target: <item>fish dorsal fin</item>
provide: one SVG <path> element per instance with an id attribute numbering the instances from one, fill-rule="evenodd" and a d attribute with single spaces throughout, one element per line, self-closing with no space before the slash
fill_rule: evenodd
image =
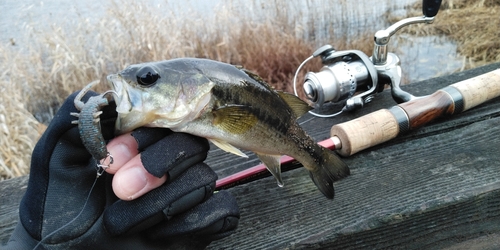
<path id="1" fill-rule="evenodd" d="M 277 91 L 279 95 L 290 107 L 292 111 L 298 119 L 300 117 L 312 109 L 308 104 L 296 96 L 282 91 Z"/>
<path id="2" fill-rule="evenodd" d="M 281 156 L 279 155 L 268 155 L 256 153 L 256 154 L 259 158 L 266 166 L 266 167 L 269 171 L 274 177 L 277 181 L 279 186 L 283 187 L 284 184 L 281 175 L 281 171 L 280 160 Z"/>
<path id="3" fill-rule="evenodd" d="M 237 148 L 228 143 L 227 142 L 215 139 L 209 139 L 212 143 L 221 149 L 227 152 L 232 153 L 245 158 L 248 158 L 248 156 Z"/>
<path id="4" fill-rule="evenodd" d="M 226 132 L 234 134 L 242 134 L 246 132 L 255 126 L 258 121 L 258 119 L 255 115 L 251 113 L 250 107 L 242 105 L 229 105 L 218 108 L 213 111 L 214 118 L 212 123 L 216 126 L 219 127 Z"/>
<path id="5" fill-rule="evenodd" d="M 266 84 L 264 85 L 269 86 L 260 76 L 251 71 L 244 68 L 239 69 L 241 70 L 251 78 L 258 82 L 262 84 Z"/>

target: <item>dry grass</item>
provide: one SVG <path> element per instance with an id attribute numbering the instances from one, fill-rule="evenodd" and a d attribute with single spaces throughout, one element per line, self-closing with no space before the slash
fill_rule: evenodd
<path id="1" fill-rule="evenodd" d="M 474 68 L 486 64 L 500 61 L 500 0 L 479 0 L 475 1 L 463 0 L 443 0 L 442 5 L 436 19 L 432 25 L 427 25 L 423 24 L 410 26 L 402 31 L 407 32 L 421 36 L 434 35 L 444 35 L 454 40 L 457 44 L 458 52 L 465 57 L 465 68 Z M 421 15 L 421 1 L 411 7 L 409 16 L 416 16 Z M 392 17 L 391 21 L 399 20 L 399 17 Z"/>
<path id="2" fill-rule="evenodd" d="M 242 6 L 234 6 L 232 1 L 227 0 L 222 8 L 208 17 L 202 18 L 195 16 L 188 17 L 176 15 L 176 9 L 165 8 L 168 2 L 158 12 L 158 6 L 148 6 L 131 0 L 110 5 L 107 14 L 98 20 L 81 19 L 69 29 L 53 25 L 49 32 L 41 32 L 28 25 L 25 31 L 30 41 L 27 48 L 21 51 L 10 44 L 0 44 L 0 167 L 0 180 L 22 175 L 28 173 L 31 152 L 43 127 L 38 121 L 46 124 L 51 120 L 54 113 L 67 96 L 95 79 L 101 79 L 100 92 L 106 88 L 104 81 L 106 75 L 121 70 L 128 64 L 182 57 L 201 57 L 241 65 L 255 72 L 276 88 L 291 92 L 291 79 L 300 62 L 306 58 L 320 45 L 333 43 L 337 50 L 357 49 L 371 55 L 373 30 L 352 40 L 345 36 L 347 24 L 333 23 L 326 27 L 320 27 L 317 20 L 334 20 L 338 19 L 322 1 L 302 0 L 278 1 L 239 1 Z M 460 53 L 470 58 L 470 68 L 492 61 L 499 61 L 499 0 L 475 1 L 472 5 L 466 0 L 445 0 L 435 23 L 423 29 L 410 27 L 403 30 L 425 31 L 429 34 L 444 34 L 458 41 Z M 347 9 L 343 1 L 339 1 L 342 12 L 342 21 L 349 22 L 350 15 L 359 15 L 355 10 Z M 303 72 L 319 69 L 321 63 L 317 60 L 307 65 Z M 302 8 L 315 10 L 314 14 L 302 12 Z M 419 10 L 408 16 L 421 15 Z M 360 1 L 359 6 L 367 4 Z"/>
<path id="3" fill-rule="evenodd" d="M 106 88 L 104 79 L 107 74 L 117 72 L 129 64 L 181 57 L 193 57 L 208 58 L 230 63 L 242 65 L 258 74 L 276 88 L 291 91 L 291 79 L 300 62 L 306 58 L 321 44 L 332 42 L 309 38 L 321 32 L 325 37 L 335 37 L 336 49 L 360 49 L 369 54 L 372 46 L 370 34 L 346 45 L 346 38 L 336 34 L 331 27 L 326 30 L 317 30 L 316 19 L 330 20 L 333 14 L 327 11 L 308 16 L 297 9 L 304 1 L 278 1 L 254 2 L 242 1 L 245 6 L 234 6 L 230 0 L 207 20 L 192 16 L 186 18 L 175 14 L 176 9 L 162 8 L 163 12 L 159 13 L 157 7 L 134 2 L 111 3 L 105 16 L 98 20 L 83 19 L 68 29 L 58 26 L 52 26 L 49 32 L 41 32 L 28 25 L 25 31 L 30 41 L 28 48 L 20 50 L 10 44 L 0 45 L 0 92 L 2 102 L 0 106 L 0 180 L 27 174 L 32 150 L 44 126 L 37 121 L 47 124 L 65 98 L 71 93 L 81 88 L 92 80 L 101 79 L 100 92 Z M 319 69 L 319 60 L 304 70 Z M 307 19 L 308 27 L 295 21 Z M 314 5 L 314 1 L 305 1 L 306 6 Z"/>
<path id="4" fill-rule="evenodd" d="M 0 180 L 6 178 L 28 174 L 27 162 L 28 163 L 30 153 L 33 149 L 34 143 L 38 138 L 43 128 L 34 118 L 32 114 L 27 111 L 25 104 L 19 89 L 7 83 L 5 85 L 3 80 L 0 89 L 1 96 L 0 111 L 0 175 Z M 0 47 L 0 61 L 4 62 L 13 59 L 17 59 L 12 54 Z M 16 65 L 5 65 L 7 70 L 1 75 L 2 79 L 8 77 L 6 72 L 19 70 Z"/>

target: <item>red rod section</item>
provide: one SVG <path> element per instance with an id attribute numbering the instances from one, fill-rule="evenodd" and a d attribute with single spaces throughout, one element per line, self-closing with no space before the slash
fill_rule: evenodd
<path id="1" fill-rule="evenodd" d="M 256 178 L 260 175 L 267 173 L 266 165 L 260 164 L 253 167 L 244 170 L 221 179 L 217 180 L 216 185 L 216 190 L 224 189 L 240 184 L 246 183 L 245 179 L 246 180 L 250 180 Z M 325 140 L 318 143 L 320 145 L 331 150 L 335 150 L 335 146 L 332 140 L 330 138 Z M 285 155 L 281 157 L 280 162 L 282 166 L 291 163 L 295 161 L 295 159 L 289 156 Z"/>

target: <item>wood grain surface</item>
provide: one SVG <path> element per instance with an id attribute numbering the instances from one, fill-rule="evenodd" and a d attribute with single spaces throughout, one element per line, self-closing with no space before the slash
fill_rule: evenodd
<path id="1" fill-rule="evenodd" d="M 463 113 L 440 119 L 409 133 L 344 159 L 351 169 L 351 176 L 335 183 L 336 195 L 334 200 L 327 200 L 316 188 L 302 167 L 283 173 L 284 187 L 279 188 L 272 176 L 227 189 L 237 198 L 241 213 L 240 223 L 237 231 L 229 237 L 212 243 L 208 249 L 313 249 L 317 248 L 338 249 L 425 249 L 458 248 L 462 244 L 470 249 L 494 249 L 499 243 L 493 235 L 499 235 L 500 229 L 500 98 L 496 98 Z M 356 113 L 346 113 L 332 119 L 316 118 L 307 115 L 299 120 L 307 132 L 317 141 L 329 138 L 331 126 L 383 108 L 390 108 L 396 104 L 392 99 L 388 90 L 376 95 L 372 103 Z M 0 182 L 0 244 L 5 243 L 17 221 L 17 206 L 26 188 L 27 176 Z M 488 66 L 404 86 L 405 90 L 417 96 L 431 94 L 441 88 L 474 76 L 500 68 L 500 62 Z M 212 147 L 206 162 L 222 177 L 261 163 L 254 155 L 248 152 L 249 159 L 240 158 Z"/>

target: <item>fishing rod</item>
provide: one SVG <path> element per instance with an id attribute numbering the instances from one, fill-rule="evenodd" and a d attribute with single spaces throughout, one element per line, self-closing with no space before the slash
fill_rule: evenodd
<path id="1" fill-rule="evenodd" d="M 360 151 L 395 138 L 400 135 L 420 127 L 436 119 L 453 115 L 463 112 L 490 100 L 500 96 L 500 68 L 490 72 L 452 84 L 439 90 L 428 96 L 416 98 L 410 101 L 396 105 L 391 108 L 376 111 L 350 121 L 335 125 L 330 130 L 330 138 L 318 143 L 324 147 L 337 151 L 341 156 L 350 156 Z M 225 189 L 270 175 L 263 163 L 219 180 L 216 184 L 216 190 Z M 299 167 L 291 156 L 281 156 L 282 171 Z"/>
<path id="2" fill-rule="evenodd" d="M 403 133 L 421 126 L 439 117 L 456 114 L 497 96 L 499 88 L 498 71 L 493 72 L 449 86 L 427 97 L 417 97 L 405 91 L 400 88 L 402 70 L 400 64 L 400 59 L 396 54 L 388 52 L 388 44 L 390 39 L 399 30 L 409 25 L 420 23 L 432 24 L 441 4 L 441 0 L 423 0 L 422 8 L 423 16 L 407 18 L 399 21 L 385 29 L 377 31 L 374 36 L 374 49 L 371 57 L 358 50 L 337 51 L 330 45 L 323 46 L 316 50 L 312 55 L 299 65 L 294 77 L 293 84 L 295 95 L 298 95 L 296 85 L 297 76 L 301 68 L 310 60 L 317 57 L 321 58 L 324 67 L 318 72 L 307 72 L 303 84 L 304 94 L 314 107 L 320 109 L 325 103 L 343 104 L 343 108 L 339 111 L 332 114 L 320 114 L 313 112 L 309 113 L 319 117 L 332 117 L 340 114 L 345 111 L 351 111 L 362 108 L 374 99 L 376 93 L 384 91 L 385 85 L 390 85 L 393 99 L 398 103 L 403 103 L 388 109 L 380 110 L 351 121 L 334 126 L 331 130 L 331 138 L 323 141 L 318 144 L 335 151 L 344 156 L 348 156 L 367 148 L 389 140 Z M 265 165 L 261 164 L 219 180 L 216 185 L 219 190 L 268 175 Z M 282 172 L 299 166 L 290 156 L 281 156 Z"/>

